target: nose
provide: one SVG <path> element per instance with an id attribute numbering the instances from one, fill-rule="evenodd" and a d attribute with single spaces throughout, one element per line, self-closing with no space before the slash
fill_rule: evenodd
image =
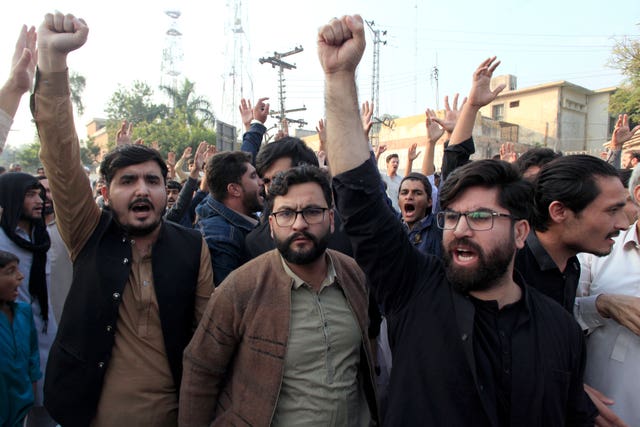
<path id="1" fill-rule="evenodd" d="M 466 216 L 461 215 L 456 226 L 452 231 L 453 232 L 455 237 L 459 238 L 472 235 L 472 231 L 470 228 L 466 219 Z"/>
<path id="2" fill-rule="evenodd" d="M 22 281 L 24 279 L 24 275 L 21 273 L 22 272 L 18 270 L 17 274 L 18 280 Z"/>
<path id="3" fill-rule="evenodd" d="M 620 231 L 625 230 L 629 227 L 630 223 L 628 218 L 623 209 L 620 209 L 618 214 L 616 218 L 615 228 Z"/>
<path id="4" fill-rule="evenodd" d="M 297 213 L 297 214 L 293 224 L 292 227 L 293 230 L 303 230 L 308 228 L 308 225 L 301 212 Z"/>

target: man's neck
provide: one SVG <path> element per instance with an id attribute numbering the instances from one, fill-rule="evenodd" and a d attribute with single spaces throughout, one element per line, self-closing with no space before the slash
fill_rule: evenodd
<path id="1" fill-rule="evenodd" d="M 157 241 L 161 227 L 161 223 L 155 230 L 148 234 L 143 236 L 131 236 L 132 248 L 134 256 L 138 259 L 147 256 L 151 254 L 153 244 Z"/>
<path id="2" fill-rule="evenodd" d="M 298 264 L 293 264 L 286 260 L 287 265 L 291 270 L 295 274 L 306 283 L 310 285 L 315 292 L 319 292 L 321 286 L 327 275 L 328 269 L 328 264 L 325 253 L 316 260 L 309 264 L 302 265 Z"/>
<path id="3" fill-rule="evenodd" d="M 32 228 L 32 223 L 30 220 L 24 219 L 20 219 L 17 224 L 17 227 L 26 232 L 28 234 L 27 235 L 31 236 Z"/>
<path id="4" fill-rule="evenodd" d="M 548 230 L 543 232 L 535 231 L 534 232 L 540 243 L 555 263 L 558 268 L 563 273 L 569 259 L 577 254 L 576 252 L 565 245 L 557 234 L 552 231 Z"/>
<path id="5" fill-rule="evenodd" d="M 250 216 L 251 214 L 250 212 L 246 212 L 246 209 L 241 199 L 239 198 L 231 197 L 227 197 L 222 203 L 228 208 L 236 212 L 246 216 Z"/>
<path id="6" fill-rule="evenodd" d="M 507 305 L 512 304 L 518 301 L 522 298 L 522 291 L 512 278 L 513 274 L 513 268 L 510 268 L 500 281 L 489 289 L 481 291 L 472 291 L 468 293 L 479 300 L 488 301 L 496 301 L 500 310 Z"/>
<path id="7" fill-rule="evenodd" d="M 387 171 L 387 175 L 390 177 L 394 177 L 397 176 L 397 170 L 392 169 Z"/>

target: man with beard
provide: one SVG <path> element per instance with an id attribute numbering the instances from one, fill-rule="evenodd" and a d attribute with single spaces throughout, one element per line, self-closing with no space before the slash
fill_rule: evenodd
<path id="1" fill-rule="evenodd" d="M 362 17 L 355 15 L 333 20 L 319 30 L 318 53 L 324 71 L 329 163 L 334 174 L 334 196 L 347 233 L 351 237 L 357 261 L 367 276 L 373 291 L 389 317 L 389 332 L 394 364 L 390 381 L 388 406 L 383 425 L 410 426 L 414 425 L 485 426 L 591 425 L 593 420 L 582 385 L 585 358 L 583 335 L 572 317 L 554 302 L 527 286 L 521 276 L 513 272 L 515 250 L 522 247 L 529 231 L 531 188 L 509 163 L 491 160 L 482 160 L 460 167 L 448 176 L 440 191 L 441 212 L 437 216 L 443 235 L 444 261 L 420 253 L 413 248 L 396 217 L 385 207 L 377 169 L 359 125 L 355 70 L 366 46 Z M 490 88 L 491 77 L 498 64 L 490 57 L 478 67 L 474 74 L 471 92 L 460 119 L 475 117 L 475 112 L 497 96 Z"/>
<path id="2" fill-rule="evenodd" d="M 73 272 L 73 266 L 67 249 L 60 234 L 56 220 L 49 182 L 45 175 L 39 175 L 37 178 L 44 189 L 43 217 L 50 237 L 51 245 L 47 255 L 50 262 L 51 282 L 54 285 L 49 287 L 49 296 L 52 312 L 57 322 L 61 321 L 60 320 L 65 300 L 72 282 Z"/>
<path id="3" fill-rule="evenodd" d="M 245 236 L 259 223 L 255 213 L 262 209 L 263 198 L 260 194 L 260 189 L 263 183 L 251 162 L 251 155 L 245 152 L 236 151 L 218 153 L 210 158 L 206 165 L 206 177 L 209 193 L 196 209 L 197 219 L 196 226 L 201 232 L 210 250 L 214 276 L 214 282 L 217 287 L 229 273 L 250 259 L 245 244 Z"/>
<path id="4" fill-rule="evenodd" d="M 0 206 L 2 210 L 0 222 L 0 249 L 15 254 L 20 259 L 19 268 L 24 277 L 19 289 L 18 301 L 25 302 L 31 305 L 38 338 L 38 344 L 40 356 L 40 365 L 43 372 L 46 365 L 49 353 L 57 331 L 57 322 L 52 313 L 50 293 L 51 281 L 50 273 L 51 261 L 49 257 L 50 239 L 43 217 L 43 209 L 45 197 L 45 190 L 37 178 L 21 172 L 0 175 Z M 40 378 L 35 393 L 35 404 L 29 412 L 27 425 L 31 426 L 44 425 L 55 425 L 43 405 L 43 388 L 44 378 Z"/>
<path id="5" fill-rule="evenodd" d="M 630 225 L 623 209 L 626 203 L 627 195 L 617 170 L 605 161 L 590 155 L 572 155 L 559 157 L 543 165 L 533 181 L 534 187 L 532 226 L 534 230 L 528 235 L 525 246 L 516 256 L 515 267 L 527 279 L 528 283 L 563 306 L 568 312 L 572 314 L 580 273 L 580 265 L 576 256 L 580 251 L 601 256 L 607 255 L 612 249 L 614 242 L 613 238 Z"/>
<path id="6" fill-rule="evenodd" d="M 166 183 L 167 167 L 159 152 L 142 145 L 121 145 L 104 157 L 100 170 L 106 185 L 104 195 L 109 207 L 101 210 L 93 200 L 89 179 L 80 163 L 80 148 L 74 125 L 67 70 L 67 54 L 85 44 L 88 33 L 87 23 L 72 16 L 58 12 L 46 15 L 38 33 L 38 74 L 31 105 L 41 142 L 40 157 L 47 171 L 60 234 L 68 249 L 73 263 L 73 281 L 65 303 L 57 335 L 51 349 L 45 376 L 45 405 L 55 420 L 63 426 L 141 425 L 177 426 L 178 392 L 182 374 L 182 353 L 213 289 L 211 265 L 206 245 L 199 233 L 161 220 L 166 204 Z"/>
<path id="7" fill-rule="evenodd" d="M 346 426 L 367 425 L 377 422 L 370 344 L 367 335 L 367 297 L 364 275 L 351 258 L 326 247 L 334 227 L 331 190 L 327 175 L 317 167 L 304 165 L 289 170 L 275 177 L 269 190 L 273 200 L 273 211 L 268 218 L 277 248 L 256 258 L 234 271 L 214 292 L 201 322 L 184 355 L 184 374 L 180 399 L 180 426 L 223 425 L 283 426 L 298 425 Z"/>

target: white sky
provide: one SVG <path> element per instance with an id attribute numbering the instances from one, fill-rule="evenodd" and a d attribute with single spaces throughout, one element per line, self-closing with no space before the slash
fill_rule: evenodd
<path id="1" fill-rule="evenodd" d="M 377 28 L 387 31 L 387 45 L 380 47 L 380 112 L 401 116 L 421 114 L 427 106 L 436 107 L 435 88 L 430 78 L 432 68 L 438 63 L 440 104 L 445 94 L 468 93 L 472 71 L 486 57 L 496 54 L 502 63 L 496 74 L 515 74 L 520 88 L 551 81 L 566 80 L 593 89 L 617 85 L 623 80 L 618 72 L 605 66 L 615 40 L 624 35 L 640 38 L 640 1 L 620 0 L 610 6 L 595 0 L 442 1 L 404 0 L 326 0 L 316 1 L 272 0 L 243 0 L 243 74 L 244 97 L 270 96 L 272 108 L 277 104 L 277 72 L 268 65 L 259 65 L 258 59 L 302 45 L 305 51 L 285 59 L 299 68 L 285 73 L 288 109 L 306 106 L 308 111 L 289 115 L 307 120 L 307 129 L 312 129 L 323 114 L 323 78 L 316 54 L 317 28 L 336 15 L 359 13 L 367 20 L 374 20 Z M 228 122 L 238 121 L 237 113 L 222 96 L 231 97 L 231 80 L 225 77 L 231 68 L 234 46 L 230 26 L 233 0 L 133 1 L 25 0 L 3 10 L 3 24 L 0 28 L 0 80 L 8 74 L 16 36 L 22 23 L 39 26 L 46 12 L 56 9 L 85 19 L 91 28 L 87 45 L 69 56 L 70 68 L 88 78 L 84 98 L 86 113 L 77 122 L 83 126 L 93 117 L 104 117 L 104 107 L 119 84 L 129 87 L 134 80 L 145 80 L 155 89 L 160 82 L 162 54 L 169 22 L 164 10 L 180 9 L 179 28 L 182 33 L 183 75 L 196 83 L 196 92 L 210 100 L 219 119 Z M 8 146 L 31 142 L 35 133 L 25 96 L 8 140 Z M 367 30 L 367 49 L 358 74 L 361 102 L 371 97 L 372 54 L 373 48 L 371 32 Z M 240 97 L 238 76 L 235 96 Z"/>

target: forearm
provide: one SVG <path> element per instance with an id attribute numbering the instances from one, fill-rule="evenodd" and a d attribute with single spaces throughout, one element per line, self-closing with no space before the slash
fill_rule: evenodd
<path id="1" fill-rule="evenodd" d="M 0 109 L 0 155 L 4 149 L 7 137 L 11 127 L 13 123 L 13 118 L 4 111 Z"/>
<path id="2" fill-rule="evenodd" d="M 334 176 L 355 168 L 369 159 L 369 146 L 362 130 L 362 123 L 359 115 L 357 93 L 354 75 L 347 72 L 327 76 L 325 84 L 325 93 L 327 141 L 327 158 Z"/>
<path id="3" fill-rule="evenodd" d="M 36 87 L 31 104 L 32 112 L 38 131 L 41 143 L 40 158 L 47 172 L 56 211 L 56 220 L 61 235 L 73 260 L 99 222 L 100 210 L 93 200 L 89 179 L 85 173 L 80 160 L 80 147 L 74 124 L 67 71 L 50 73 L 40 72 L 36 79 Z"/>
<path id="4" fill-rule="evenodd" d="M 251 154 L 252 158 L 252 164 L 255 164 L 256 157 L 261 145 L 264 134 L 266 131 L 266 127 L 259 123 L 254 122 L 250 125 L 249 129 L 243 134 L 243 138 L 241 147 L 241 151 L 243 151 Z"/>
<path id="5" fill-rule="evenodd" d="M 4 86 L 0 90 L 0 110 L 4 111 L 12 120 L 14 118 L 20 103 L 21 99 L 25 92 L 14 87 L 11 81 L 7 81 Z"/>
<path id="6" fill-rule="evenodd" d="M 425 148 L 425 155 L 423 159 L 422 167 L 421 171 L 423 175 L 427 176 L 435 174 L 435 151 L 436 143 L 428 141 Z"/>
<path id="7" fill-rule="evenodd" d="M 414 161 L 409 158 L 408 157 L 405 172 L 405 176 L 411 173 L 412 172 L 413 162 Z"/>
<path id="8" fill-rule="evenodd" d="M 462 109 L 460 116 L 451 136 L 449 143 L 449 146 L 456 145 L 472 137 L 473 129 L 478 112 L 480 108 L 476 106 L 470 105 L 470 103 L 465 103 Z"/>
<path id="9" fill-rule="evenodd" d="M 611 149 L 611 150 L 607 159 L 607 162 L 617 169 L 621 169 L 621 154 L 622 150 L 620 149 Z"/>

